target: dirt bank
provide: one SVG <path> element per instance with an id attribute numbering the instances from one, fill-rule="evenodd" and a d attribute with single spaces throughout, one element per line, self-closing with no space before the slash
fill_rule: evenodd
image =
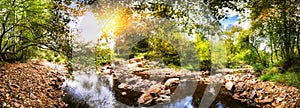
<path id="1" fill-rule="evenodd" d="M 38 107 L 42 108 L 49 107 L 63 107 L 67 105 L 62 101 L 63 91 L 60 89 L 64 81 L 64 77 L 66 74 L 66 70 L 63 65 L 51 63 L 44 61 L 33 60 L 28 63 L 18 63 L 8 64 L 0 67 L 0 107 L 22 107 L 20 108 L 29 107 Z"/>

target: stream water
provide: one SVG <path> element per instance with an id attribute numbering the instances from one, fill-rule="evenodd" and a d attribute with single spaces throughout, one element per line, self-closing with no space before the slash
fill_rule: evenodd
<path id="1" fill-rule="evenodd" d="M 114 78 L 113 75 L 100 75 L 93 72 L 88 73 L 74 73 L 75 78 L 72 80 L 70 79 L 65 82 L 63 86 L 64 91 L 67 92 L 63 99 L 69 106 L 67 107 L 78 107 L 82 108 L 86 107 L 93 108 L 113 108 L 111 107 L 120 108 L 137 107 L 141 107 L 137 101 L 138 99 L 143 93 L 139 91 L 127 90 L 124 96 L 124 90 L 120 90 L 117 85 L 121 84 L 119 80 Z M 200 107 L 201 100 L 204 95 L 207 84 L 197 81 L 189 80 L 180 81 L 180 84 L 176 87 L 176 91 L 171 97 L 170 102 L 161 103 L 157 104 L 151 104 L 150 108 L 151 107 L 158 108 L 196 108 Z M 233 99 L 230 92 L 223 87 L 222 86 L 214 101 L 210 106 L 212 108 L 234 108 L 247 107 L 247 104 Z M 196 90 L 189 90 L 190 86 L 194 86 L 197 85 Z"/>

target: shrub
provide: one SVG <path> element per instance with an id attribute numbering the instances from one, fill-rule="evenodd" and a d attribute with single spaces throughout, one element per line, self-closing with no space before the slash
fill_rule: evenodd
<path id="1" fill-rule="evenodd" d="M 112 62 L 113 53 L 111 49 L 106 49 L 99 47 L 97 47 L 95 55 L 96 55 L 96 58 L 95 62 L 96 66 L 99 66 L 109 64 Z"/>
<path id="2" fill-rule="evenodd" d="M 277 67 L 271 67 L 267 68 L 267 72 L 259 77 L 260 80 L 263 81 L 270 81 L 280 83 L 282 83 L 294 86 L 298 88 L 300 88 L 300 73 L 295 69 L 299 68 L 296 66 L 292 66 L 292 67 L 288 69 L 285 73 L 281 73 L 281 70 Z"/>
<path id="3" fill-rule="evenodd" d="M 285 73 L 284 76 L 285 82 L 290 85 L 292 85 L 298 88 L 300 88 L 300 82 L 299 84 L 300 80 L 300 74 L 298 73 Z"/>
<path id="4" fill-rule="evenodd" d="M 261 63 L 257 63 L 253 65 L 253 68 L 255 72 L 260 72 L 265 68 Z"/>
<path id="5" fill-rule="evenodd" d="M 54 57 L 58 57 L 60 55 L 56 52 L 54 52 Z"/>
<path id="6" fill-rule="evenodd" d="M 0 61 L 0 66 L 4 66 L 8 63 L 2 61 Z"/>
<path id="7" fill-rule="evenodd" d="M 292 85 L 296 87 L 300 88 L 300 74 L 299 70 L 295 70 L 300 67 L 298 66 L 292 66 L 292 67 L 288 69 L 286 73 L 283 74 L 283 78 L 285 79 L 285 83 L 290 84 L 288 85 Z"/>
<path id="8" fill-rule="evenodd" d="M 61 58 L 60 57 L 56 57 L 54 61 L 56 62 L 60 62 L 61 60 Z"/>
<path id="9" fill-rule="evenodd" d="M 281 76 L 281 75 L 278 68 L 276 67 L 270 67 L 266 69 L 266 73 L 264 74 L 260 77 L 260 80 L 265 81 L 279 82 L 279 80 Z"/>
<path id="10" fill-rule="evenodd" d="M 212 65 L 211 60 L 202 60 L 201 62 L 200 60 L 199 68 L 202 72 L 203 71 L 209 70 L 210 71 L 212 67 Z"/>
<path id="11" fill-rule="evenodd" d="M 52 62 L 53 60 L 54 59 L 50 57 L 46 59 L 48 60 L 46 61 Z"/>
<path id="12" fill-rule="evenodd" d="M 279 84 L 280 80 L 280 77 L 283 75 L 279 74 L 275 74 L 271 75 L 271 76 L 269 80 L 273 82 L 278 82 Z"/>
<path id="13" fill-rule="evenodd" d="M 191 65 L 189 65 L 185 67 L 184 68 L 190 71 L 193 71 L 194 69 L 195 68 Z"/>
<path id="14" fill-rule="evenodd" d="M 73 73 L 73 66 L 72 68 L 73 63 L 71 59 L 70 61 L 69 58 L 66 63 L 66 67 L 68 71 L 68 72 L 71 76 Z"/>
<path id="15" fill-rule="evenodd" d="M 259 80 L 263 81 L 267 81 L 270 80 L 270 76 L 268 74 L 264 74 L 260 76 L 259 79 Z"/>
<path id="16" fill-rule="evenodd" d="M 291 67 L 287 69 L 287 72 L 298 73 L 300 72 L 300 68 L 299 64 L 295 64 L 291 66 L 289 66 Z"/>
<path id="17" fill-rule="evenodd" d="M 168 67 L 171 68 L 180 68 L 180 66 L 175 65 L 172 63 L 168 64 Z"/>
<path id="18" fill-rule="evenodd" d="M 240 64 L 237 62 L 228 62 L 226 67 L 229 68 L 234 69 L 241 68 L 241 64 Z"/>

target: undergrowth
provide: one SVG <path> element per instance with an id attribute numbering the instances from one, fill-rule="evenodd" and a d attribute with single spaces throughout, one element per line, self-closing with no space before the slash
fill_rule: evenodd
<path id="1" fill-rule="evenodd" d="M 293 86 L 298 87 L 296 88 L 300 89 L 300 69 L 299 71 L 300 67 L 298 66 L 292 66 L 284 72 L 277 67 L 271 67 L 267 68 L 265 73 L 260 76 L 259 79 L 262 81 L 269 81 L 273 82 L 280 83 Z"/>

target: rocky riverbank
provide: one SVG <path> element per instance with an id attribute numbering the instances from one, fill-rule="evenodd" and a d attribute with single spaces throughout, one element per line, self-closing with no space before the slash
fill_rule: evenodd
<path id="1" fill-rule="evenodd" d="M 118 79 L 120 83 L 121 84 L 117 85 L 118 87 L 122 92 L 123 96 L 127 95 L 127 90 L 131 90 L 139 92 L 143 92 L 137 100 L 140 105 L 144 106 L 148 106 L 152 104 L 163 102 L 167 102 L 170 101 L 170 97 L 174 90 L 177 86 L 179 84 L 180 78 L 179 74 L 176 74 L 174 69 L 168 68 L 163 67 L 159 62 L 155 61 L 150 62 L 149 60 L 146 60 L 142 58 L 134 58 L 136 59 L 131 59 L 127 61 L 121 61 L 117 62 L 115 66 L 110 66 L 102 67 L 100 71 L 104 74 L 112 74 L 114 75 L 114 79 Z"/>
<path id="2" fill-rule="evenodd" d="M 66 70 L 63 65 L 50 63 L 45 61 L 40 61 L 34 60 L 27 63 L 17 63 L 9 64 L 0 67 L 0 107 L 18 107 L 22 108 L 27 107 L 39 107 L 43 108 L 48 107 L 63 107 L 67 105 L 62 101 L 63 92 L 61 89 L 63 83 L 65 79 L 64 76 L 66 76 Z"/>
<path id="3" fill-rule="evenodd" d="M 224 78 L 223 83 L 228 90 L 232 92 L 233 95 L 232 95 L 234 99 L 239 100 L 243 102 L 247 102 L 249 105 L 259 107 L 281 107 L 279 108 L 288 107 L 293 108 L 300 107 L 300 92 L 297 88 L 289 86 L 278 84 L 271 82 L 264 82 L 257 80 L 257 77 L 251 73 L 240 73 L 238 74 L 228 74 L 224 76 Z"/>
<path id="4" fill-rule="evenodd" d="M 129 104 L 133 106 L 150 106 L 159 103 L 167 103 L 170 101 L 175 89 L 179 87 L 179 84 L 183 81 L 190 80 L 199 81 L 208 84 L 212 82 L 220 82 L 229 92 L 231 97 L 243 103 L 247 103 L 248 106 L 257 107 L 300 107 L 300 91 L 294 87 L 268 82 L 262 82 L 258 80 L 251 69 L 239 69 L 238 72 L 234 72 L 226 70 L 220 70 L 217 74 L 211 75 L 209 71 L 191 72 L 183 69 L 179 70 L 164 67 L 160 62 L 146 60 L 142 58 L 136 58 L 128 60 L 115 62 L 113 65 L 101 67 L 101 72 L 100 76 L 106 76 L 110 77 L 114 80 L 112 85 L 115 92 L 116 100 L 119 101 L 124 97 L 138 97 L 133 99 L 135 102 Z M 85 101 L 87 99 L 81 95 L 75 87 L 62 87 L 64 81 L 67 75 L 64 65 L 51 63 L 44 61 L 33 60 L 27 63 L 16 63 L 10 64 L 0 67 L 0 78 L 2 79 L 0 82 L 0 107 L 68 107 L 67 103 L 71 104 L 75 102 L 83 102 L 83 107 L 90 107 Z M 105 81 L 104 79 L 100 80 L 95 75 L 97 74 L 91 74 L 96 81 L 92 82 L 99 85 L 99 81 Z"/>
<path id="5" fill-rule="evenodd" d="M 258 79 L 254 71 L 247 69 L 239 69 L 235 70 L 227 69 L 225 70 L 220 70 L 220 73 L 208 77 L 201 75 L 197 76 L 196 79 L 200 81 L 203 81 L 207 83 L 215 82 L 222 83 L 222 84 L 227 90 L 231 92 L 232 97 L 237 100 L 247 103 L 249 106 L 258 107 L 281 107 L 279 108 L 285 107 L 289 107 L 293 108 L 300 107 L 300 90 L 295 87 L 280 84 L 273 82 L 263 82 L 259 80 Z"/>
<path id="6" fill-rule="evenodd" d="M 154 69 L 156 62 L 151 62 L 142 58 L 136 58 L 125 61 L 118 62 L 116 66 L 102 69 L 105 74 L 114 74 L 116 79 L 120 80 L 120 85 L 118 85 L 118 88 L 124 90 L 131 90 L 142 91 L 143 94 L 139 97 L 138 102 L 143 105 L 147 106 L 154 102 L 165 102 L 170 101 L 170 95 L 172 95 L 172 90 L 171 88 L 176 89 L 177 84 L 179 83 L 180 77 L 185 77 L 190 76 L 189 80 L 193 80 L 202 81 L 206 83 L 217 82 L 222 83 L 228 91 L 230 91 L 233 98 L 249 105 L 253 107 L 300 107 L 300 92 L 297 88 L 289 86 L 278 84 L 271 82 L 263 82 L 258 80 L 254 73 L 251 69 L 223 70 L 219 70 L 217 74 L 213 75 L 210 75 L 210 72 L 205 71 L 199 72 L 192 72 L 185 70 L 175 71 L 175 69 L 168 68 Z M 161 76 L 159 80 L 150 78 L 154 76 Z M 125 91 L 121 94 L 125 95 L 127 94 Z M 110 71 L 106 70 L 110 68 Z M 169 83 L 173 83 L 170 85 Z"/>

